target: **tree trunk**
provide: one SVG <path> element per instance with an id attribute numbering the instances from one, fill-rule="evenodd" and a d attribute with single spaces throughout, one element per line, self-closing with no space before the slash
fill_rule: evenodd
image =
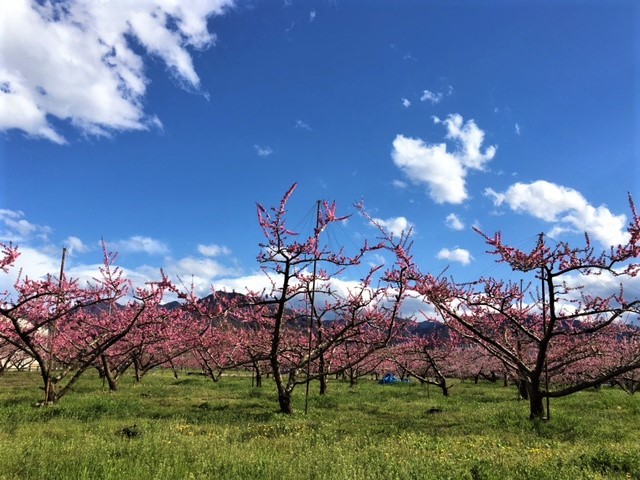
<path id="1" fill-rule="evenodd" d="M 447 383 L 443 383 L 439 385 L 442 391 L 442 393 L 444 397 L 448 397 L 449 395 L 449 387 L 445 384 Z"/>
<path id="2" fill-rule="evenodd" d="M 44 402 L 41 404 L 45 406 L 47 405 L 51 405 L 55 404 L 58 400 L 56 388 L 55 384 L 51 378 L 47 376 L 47 378 L 45 381 L 45 397 Z"/>
<path id="3" fill-rule="evenodd" d="M 285 389 L 278 394 L 278 399 L 280 408 L 280 412 L 285 414 L 289 414 L 289 415 L 293 413 L 291 402 L 291 394 L 292 392 Z"/>
<path id="4" fill-rule="evenodd" d="M 101 355 L 102 368 L 102 372 L 104 375 L 104 377 L 107 381 L 109 388 L 110 392 L 114 392 L 118 390 L 118 385 L 117 381 L 112 372 L 109 366 L 105 355 Z"/>
<path id="5" fill-rule="evenodd" d="M 134 370 L 135 384 L 140 383 L 142 378 L 141 371 L 141 365 L 139 360 L 135 357 L 133 362 Z"/>
<path id="6" fill-rule="evenodd" d="M 319 379 L 320 387 L 319 394 L 324 396 L 327 392 L 327 376 L 325 372 L 325 362 L 323 356 L 320 356 L 319 372 L 320 374 Z"/>
<path id="7" fill-rule="evenodd" d="M 56 388 L 56 385 L 52 376 L 46 368 L 42 368 L 43 364 L 39 362 L 41 369 L 41 377 L 43 381 L 44 385 L 45 396 L 43 401 L 37 403 L 37 406 L 45 406 L 55 404 L 58 400 Z"/>
<path id="8" fill-rule="evenodd" d="M 173 373 L 174 379 L 178 380 L 178 371 L 172 359 L 169 359 L 169 364 Z"/>
<path id="9" fill-rule="evenodd" d="M 255 378 L 255 385 L 258 389 L 262 387 L 262 373 L 260 367 L 256 364 L 254 364 Z"/>
<path id="10" fill-rule="evenodd" d="M 289 372 L 287 383 L 285 384 L 280 373 L 281 372 L 274 372 L 274 376 L 278 389 L 278 399 L 280 408 L 280 412 L 288 415 L 293 414 L 292 397 L 297 375 L 297 369 L 292 368 Z"/>
<path id="11" fill-rule="evenodd" d="M 517 379 L 516 382 L 520 399 L 527 400 L 529 399 L 529 390 L 526 381 L 522 379 Z"/>
<path id="12" fill-rule="evenodd" d="M 540 387 L 539 382 L 531 382 L 528 389 L 530 408 L 530 419 L 535 420 L 540 420 L 544 418 L 545 410 L 544 412 L 543 397 L 541 390 L 540 392 Z"/>

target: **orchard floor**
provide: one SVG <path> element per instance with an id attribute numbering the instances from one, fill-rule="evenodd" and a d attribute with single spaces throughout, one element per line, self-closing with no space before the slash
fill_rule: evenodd
<path id="1" fill-rule="evenodd" d="M 278 413 L 274 386 L 268 378 L 261 389 L 252 388 L 250 377 L 223 377 L 217 384 L 197 375 L 182 375 L 176 381 L 169 372 L 159 371 L 148 375 L 139 386 L 129 377 L 122 379 L 120 392 L 106 393 L 96 375 L 89 374 L 57 405 L 40 409 L 32 406 L 42 395 L 36 373 L 7 372 L 0 377 L 0 479 L 297 479 L 636 479 L 640 478 L 640 395 L 631 396 L 612 388 L 580 393 L 564 399 L 552 400 L 552 421 L 535 423 L 528 420 L 527 403 L 516 399 L 515 389 L 497 384 L 456 383 L 447 399 L 435 389 L 413 383 L 384 386 L 364 380 L 354 388 L 337 381 L 330 382 L 328 395 L 320 397 L 313 383 L 308 415 L 304 415 L 304 385 L 296 389 L 295 414 L 287 417 Z"/>

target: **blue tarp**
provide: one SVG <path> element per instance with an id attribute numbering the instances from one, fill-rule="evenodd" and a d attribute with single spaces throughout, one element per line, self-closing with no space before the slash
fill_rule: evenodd
<path id="1" fill-rule="evenodd" d="M 390 373 L 387 373 L 380 381 L 379 379 L 379 384 L 391 384 L 399 382 L 399 380 L 394 374 Z"/>

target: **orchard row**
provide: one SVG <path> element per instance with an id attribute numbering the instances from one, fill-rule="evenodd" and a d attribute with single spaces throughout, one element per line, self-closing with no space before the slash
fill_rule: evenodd
<path id="1" fill-rule="evenodd" d="M 96 368 L 113 390 L 124 373 L 132 369 L 138 381 L 154 367 L 196 368 L 216 382 L 227 369 L 250 368 L 259 387 L 265 374 L 275 379 L 280 411 L 291 414 L 293 389 L 318 379 L 322 395 L 326 392 L 328 375 L 344 375 L 354 384 L 360 376 L 393 371 L 439 387 L 447 395 L 449 378 L 482 377 L 514 382 L 529 401 L 531 419 L 545 416 L 544 399 L 566 395 L 613 381 L 632 393 L 639 388 L 640 359 L 639 298 L 629 298 L 622 286 L 640 270 L 640 222 L 632 201 L 627 243 L 598 253 L 587 237 L 585 245 L 577 248 L 564 243 L 548 245 L 543 236 L 529 253 L 504 244 L 500 234 L 483 237 L 494 255 L 517 272 L 534 272 L 539 285 L 524 285 L 487 276 L 467 284 L 422 272 L 410 253 L 410 231 L 396 237 L 377 224 L 380 234 L 374 243 L 365 242 L 354 255 L 334 250 L 322 242 L 322 231 L 345 218 L 337 214 L 335 204 L 319 203 L 316 229 L 306 237 L 288 229 L 285 209 L 296 186 L 291 187 L 276 208 L 267 209 L 258 204 L 258 220 L 265 237 L 257 258 L 272 287 L 263 291 L 238 294 L 215 292 L 203 300 L 175 285 L 161 273 L 159 281 L 135 289 L 115 264 L 115 255 L 104 248 L 104 263 L 93 282 L 87 285 L 62 274 L 41 279 L 20 278 L 0 299 L 0 369 L 36 366 L 42 378 L 45 404 L 54 403 L 68 393 L 86 370 Z M 359 271 L 384 252 L 395 259 L 390 266 L 372 266 L 360 281 L 339 289 L 336 284 L 353 269 Z M 422 302 L 427 323 L 421 324 L 401 318 L 402 307 L 408 299 Z M 7 274 L 20 254 L 18 247 L 1 244 L 0 270 Z M 588 278 L 616 278 L 620 285 L 612 290 L 594 287 Z M 168 294 L 179 297 L 179 303 L 163 304 Z M 361 206 L 359 212 L 375 224 Z"/>

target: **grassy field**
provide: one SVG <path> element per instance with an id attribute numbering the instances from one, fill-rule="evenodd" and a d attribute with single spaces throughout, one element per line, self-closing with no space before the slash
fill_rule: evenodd
<path id="1" fill-rule="evenodd" d="M 552 402 L 552 422 L 532 423 L 527 418 L 527 403 L 516 401 L 514 389 L 488 384 L 460 383 L 452 389 L 449 399 L 416 383 L 385 386 L 365 381 L 353 389 L 339 382 L 330 383 L 328 396 L 320 397 L 314 389 L 308 416 L 302 413 L 304 388 L 299 388 L 295 416 L 284 416 L 278 413 L 274 388 L 269 380 L 262 389 L 251 388 L 250 377 L 224 377 L 216 385 L 200 376 L 183 376 L 176 381 L 166 372 L 152 373 L 138 386 L 126 377 L 118 393 L 105 392 L 96 376 L 88 375 L 69 396 L 53 407 L 36 408 L 32 406 L 41 395 L 35 374 L 9 372 L 0 377 L 0 479 L 201 479 L 573 479 L 640 479 L 640 396 L 633 397 L 611 389 L 582 393 Z"/>

